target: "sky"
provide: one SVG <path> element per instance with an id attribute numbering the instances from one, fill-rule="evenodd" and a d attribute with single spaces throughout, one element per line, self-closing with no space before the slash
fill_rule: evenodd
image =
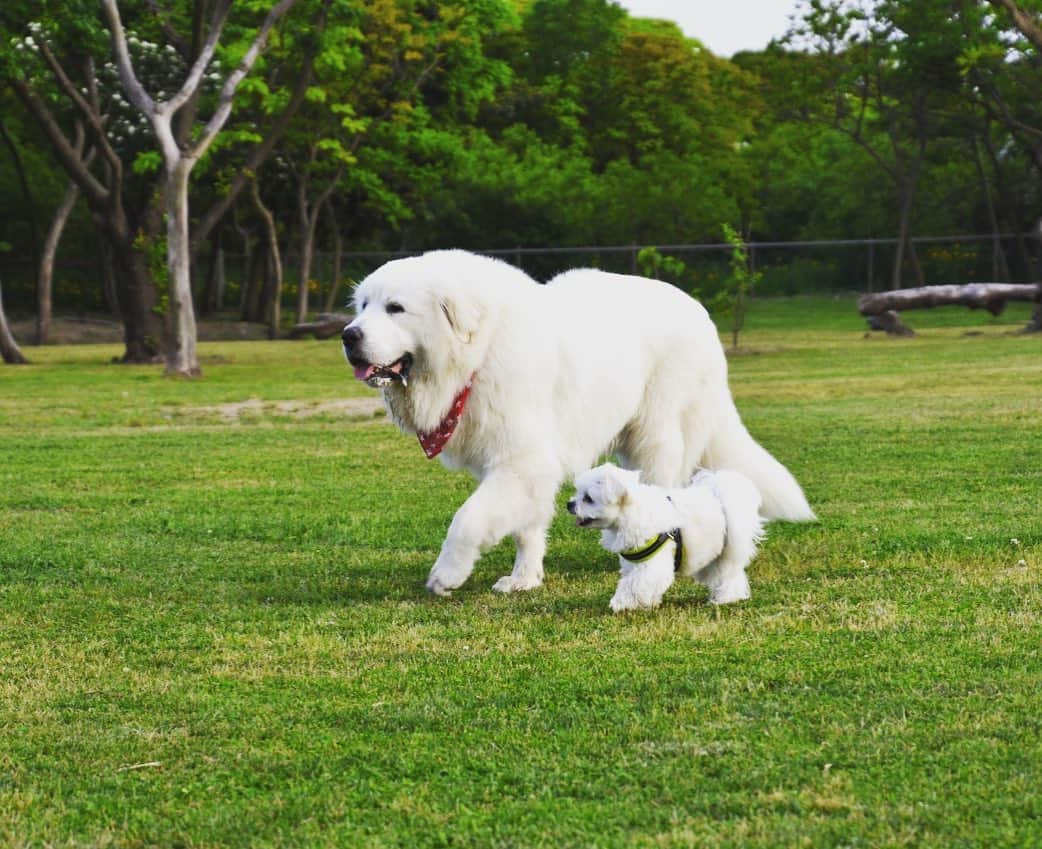
<path id="1" fill-rule="evenodd" d="M 635 17 L 666 18 L 675 21 L 686 35 L 698 39 L 715 55 L 729 57 L 742 50 L 758 50 L 764 48 L 772 38 L 783 34 L 789 26 L 789 18 L 798 4 L 798 0 L 614 0 Z"/>

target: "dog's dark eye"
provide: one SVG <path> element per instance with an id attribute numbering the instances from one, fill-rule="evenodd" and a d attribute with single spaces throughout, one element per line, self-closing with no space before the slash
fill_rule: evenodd
<path id="1" fill-rule="evenodd" d="M 404 309 L 400 303 L 394 302 L 388 302 L 386 306 L 386 312 L 389 314 L 394 314 L 403 313 Z"/>
<path id="2" fill-rule="evenodd" d="M 583 498 L 583 502 L 589 504 L 593 504 L 593 500 L 589 494 L 585 494 Z"/>
<path id="3" fill-rule="evenodd" d="M 368 304 L 368 301 L 364 300 L 363 299 L 361 306 L 361 311 L 363 311 L 367 308 Z"/>

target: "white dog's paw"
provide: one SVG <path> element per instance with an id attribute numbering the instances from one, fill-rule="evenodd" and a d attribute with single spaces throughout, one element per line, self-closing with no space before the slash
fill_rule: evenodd
<path id="1" fill-rule="evenodd" d="M 542 579 L 538 576 L 516 576 L 512 574 L 501 577 L 492 587 L 492 591 L 503 593 L 510 593 L 530 590 L 538 587 L 542 585 Z"/>
<path id="2" fill-rule="evenodd" d="M 739 578 L 733 579 L 712 589 L 710 595 L 710 602 L 715 605 L 722 605 L 747 600 L 752 596 L 747 576 L 743 575 Z"/>
<path id="3" fill-rule="evenodd" d="M 629 596 L 620 597 L 617 595 L 610 600 L 609 604 L 613 612 L 617 613 L 635 610 L 651 610 L 657 608 L 661 602 L 661 598 L 653 599 L 640 599 Z"/>
<path id="4" fill-rule="evenodd" d="M 450 587 L 443 584 L 437 576 L 431 574 L 426 583 L 426 588 L 431 594 L 442 597 L 451 597 L 452 591 L 456 587 Z"/>
<path id="5" fill-rule="evenodd" d="M 445 597 L 450 596 L 452 591 L 462 585 L 468 576 L 469 572 L 436 563 L 429 575 L 426 585 L 427 590 L 434 595 Z"/>

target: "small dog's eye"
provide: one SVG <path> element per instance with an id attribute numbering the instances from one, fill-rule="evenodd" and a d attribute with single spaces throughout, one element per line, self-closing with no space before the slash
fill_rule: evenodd
<path id="1" fill-rule="evenodd" d="M 391 314 L 403 313 L 404 309 L 401 304 L 392 301 L 387 303 L 386 308 L 386 313 Z"/>
<path id="2" fill-rule="evenodd" d="M 368 301 L 363 300 L 361 306 L 361 311 L 363 311 L 367 308 L 368 304 Z"/>
<path id="3" fill-rule="evenodd" d="M 589 494 L 585 494 L 583 498 L 583 502 L 589 504 L 593 504 L 593 500 Z"/>

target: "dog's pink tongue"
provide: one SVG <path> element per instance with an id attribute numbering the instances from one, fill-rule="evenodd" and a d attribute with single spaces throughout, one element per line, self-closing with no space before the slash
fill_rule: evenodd
<path id="1" fill-rule="evenodd" d="M 364 366 L 354 366 L 354 374 L 357 379 L 365 381 L 376 371 L 376 367 L 372 364 L 368 364 Z"/>

